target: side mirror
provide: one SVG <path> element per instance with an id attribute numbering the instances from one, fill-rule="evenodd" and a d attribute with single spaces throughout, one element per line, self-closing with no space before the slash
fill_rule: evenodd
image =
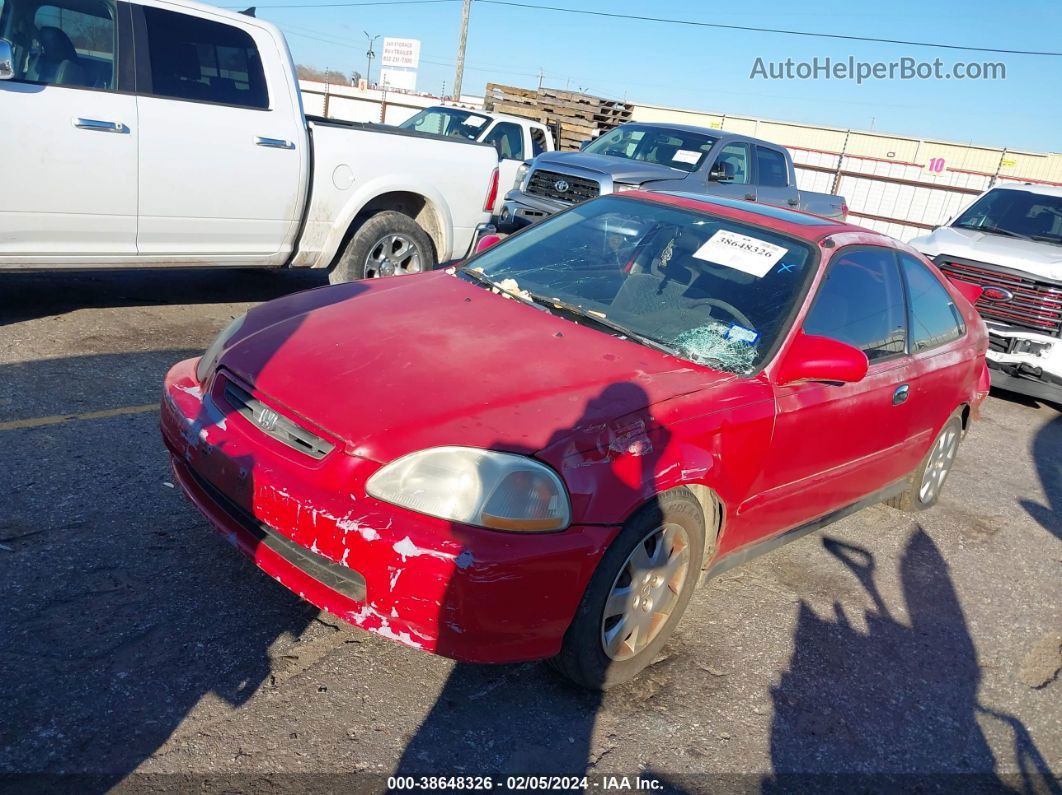
<path id="1" fill-rule="evenodd" d="M 14 78 L 14 62 L 12 46 L 10 42 L 6 39 L 0 38 L 0 80 L 6 80 Z"/>
<path id="2" fill-rule="evenodd" d="M 855 347 L 826 337 L 810 335 L 798 332 L 783 359 L 777 373 L 777 384 L 783 385 L 801 381 L 824 381 L 846 383 L 860 382 L 866 375 L 869 363 L 865 354 Z"/>
<path id="3" fill-rule="evenodd" d="M 584 150 L 594 139 L 587 139 L 580 143 L 579 148 L 580 151 Z"/>
<path id="4" fill-rule="evenodd" d="M 707 179 L 711 182 L 730 182 L 734 177 L 734 169 L 732 163 L 722 162 L 716 162 L 711 168 Z"/>
<path id="5" fill-rule="evenodd" d="M 496 234 L 489 234 L 481 238 L 477 244 L 475 253 L 480 253 L 499 243 L 504 238 L 500 235 Z"/>

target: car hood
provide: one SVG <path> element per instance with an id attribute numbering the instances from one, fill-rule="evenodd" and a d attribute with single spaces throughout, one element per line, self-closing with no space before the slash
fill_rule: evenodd
<path id="1" fill-rule="evenodd" d="M 245 327 L 251 328 L 225 351 L 219 363 L 253 386 L 266 401 L 346 441 L 348 452 L 382 462 L 413 451 L 439 445 L 465 445 L 531 454 L 585 430 L 607 427 L 612 421 L 667 400 L 735 379 L 733 375 L 702 367 L 501 296 L 444 272 L 336 286 L 318 292 L 319 307 L 262 321 L 269 304 L 253 309 Z M 328 300 L 329 290 L 341 291 L 339 300 Z"/>
<path id="2" fill-rule="evenodd" d="M 590 171 L 609 175 L 614 181 L 635 184 L 640 184 L 648 181 L 684 179 L 688 172 L 661 165 L 615 157 L 601 155 L 564 152 L 541 154 L 535 161 L 535 168 L 564 171 L 572 168 L 576 174 L 580 171 Z"/>
<path id="3" fill-rule="evenodd" d="M 942 254 L 992 264 L 1025 272 L 1035 276 L 1055 281 L 1062 281 L 1062 246 L 1043 242 L 1026 240 L 972 230 L 946 226 L 910 241 L 910 245 L 931 258 Z"/>

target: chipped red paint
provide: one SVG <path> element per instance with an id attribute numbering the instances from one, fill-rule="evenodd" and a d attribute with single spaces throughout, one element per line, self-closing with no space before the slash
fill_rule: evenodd
<path id="1" fill-rule="evenodd" d="M 218 374 L 202 385 L 196 380 L 194 359 L 176 364 L 165 378 L 161 426 L 181 488 L 216 528 L 286 588 L 356 625 L 417 648 L 468 661 L 505 662 L 555 655 L 597 562 L 626 519 L 656 493 L 685 484 L 705 485 L 723 506 L 720 557 L 855 501 L 904 476 L 916 466 L 944 421 L 962 405 L 975 409 L 985 396 L 984 325 L 965 299 L 958 301 L 970 330 L 954 343 L 873 366 L 857 384 L 776 384 L 778 370 L 792 340 L 784 341 L 762 373 L 744 378 L 694 364 L 499 297 L 444 272 L 340 285 L 289 296 L 253 309 L 222 355 Z M 415 450 L 452 443 L 534 455 L 560 472 L 571 496 L 573 525 L 560 533 L 505 533 L 454 524 L 380 502 L 365 493 L 365 482 L 382 464 Z M 841 247 L 858 244 L 886 245 L 925 259 L 903 244 L 849 224 L 800 225 L 762 214 L 678 197 L 632 193 L 628 196 L 703 210 L 790 234 L 819 247 L 820 269 L 793 326 L 799 328 L 826 263 Z M 358 602 L 322 584 L 274 552 L 202 488 L 193 472 L 254 518 L 307 550 L 364 576 L 367 599 Z M 227 379 L 337 447 L 318 461 L 270 437 L 226 403 L 224 383 Z M 912 398 L 900 408 L 888 401 L 898 377 L 910 382 Z"/>

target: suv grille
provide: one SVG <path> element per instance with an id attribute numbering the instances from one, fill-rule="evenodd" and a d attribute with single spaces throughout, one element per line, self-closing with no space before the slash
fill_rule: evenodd
<path id="1" fill-rule="evenodd" d="M 984 287 L 999 287 L 1010 291 L 1015 297 L 1006 302 L 991 301 L 983 297 L 978 299 L 975 307 L 985 319 L 1059 337 L 1062 326 L 1062 285 L 987 264 L 956 260 L 942 256 L 936 259 L 936 264 L 946 275 Z"/>
<path id="2" fill-rule="evenodd" d="M 247 419 L 264 433 L 290 447 L 319 460 L 334 449 L 333 444 L 301 427 L 291 420 L 272 409 L 246 391 L 230 381 L 226 381 L 224 389 L 225 399 L 232 408 Z"/>
<path id="3" fill-rule="evenodd" d="M 566 203 L 573 204 L 597 197 L 600 193 L 600 184 L 594 180 L 546 170 L 535 169 L 529 179 L 527 193 Z M 562 191 L 557 188 L 559 182 L 562 186 L 565 182 L 568 187 Z"/>

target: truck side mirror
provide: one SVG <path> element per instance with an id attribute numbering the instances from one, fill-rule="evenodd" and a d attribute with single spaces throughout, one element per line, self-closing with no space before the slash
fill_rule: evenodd
<path id="1" fill-rule="evenodd" d="M 594 139 L 589 139 L 582 141 L 579 147 L 580 151 L 584 150 Z"/>
<path id="2" fill-rule="evenodd" d="M 14 66 L 13 51 L 11 43 L 6 39 L 0 38 L 0 80 L 6 80 L 14 78 Z"/>
<path id="3" fill-rule="evenodd" d="M 711 182 L 729 182 L 734 179 L 735 171 L 733 164 L 728 162 L 717 162 L 710 168 L 708 179 Z"/>

